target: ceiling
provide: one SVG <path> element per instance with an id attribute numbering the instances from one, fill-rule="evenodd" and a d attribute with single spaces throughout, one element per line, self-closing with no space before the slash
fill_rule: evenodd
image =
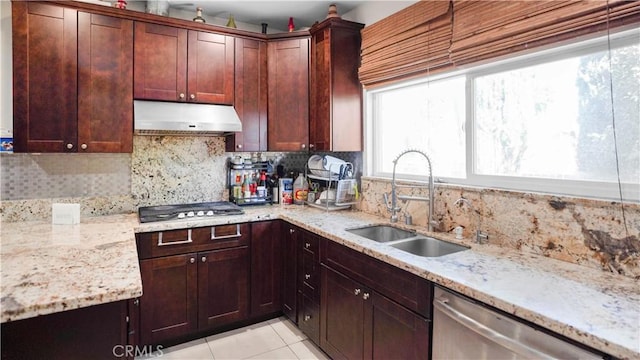
<path id="1" fill-rule="evenodd" d="M 233 1 L 191 0 L 169 0 L 169 7 L 178 9 L 195 12 L 196 7 L 201 7 L 206 15 L 214 17 L 228 18 L 231 13 L 236 21 L 246 23 L 258 25 L 262 23 L 267 23 L 270 29 L 288 30 L 288 17 L 293 17 L 296 29 L 311 27 L 314 22 L 323 20 L 327 14 L 329 5 L 336 4 L 339 14 L 343 14 L 366 2 L 365 0 L 338 1 L 310 0 L 296 1 L 237 0 Z"/>

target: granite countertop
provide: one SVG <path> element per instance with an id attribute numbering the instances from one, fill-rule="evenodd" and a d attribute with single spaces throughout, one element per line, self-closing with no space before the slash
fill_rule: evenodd
<path id="1" fill-rule="evenodd" d="M 413 273 L 448 288 L 478 300 L 572 339 L 619 358 L 634 359 L 640 358 L 640 287 L 635 280 L 593 269 L 536 255 L 490 245 L 478 245 L 471 239 L 458 240 L 450 234 L 437 233 L 429 234 L 423 229 L 396 224 L 434 237 L 468 246 L 471 250 L 434 258 L 419 257 L 380 243 L 360 237 L 344 230 L 374 224 L 388 224 L 387 219 L 355 211 L 342 211 L 328 212 L 309 207 L 289 206 L 246 208 L 246 215 L 208 220 L 182 220 L 171 222 L 140 224 L 135 232 L 158 231 L 193 226 L 206 226 L 225 223 L 266 220 L 280 218 L 332 240 Z"/>
<path id="2" fill-rule="evenodd" d="M 137 297 L 142 294 L 142 285 L 133 228 L 138 225 L 137 214 L 82 218 L 79 225 L 56 225 L 43 221 L 2 223 L 0 247 L 1 275 L 1 303 L 2 313 L 1 322 L 12 321 L 31 317 Z"/>
<path id="3" fill-rule="evenodd" d="M 556 260 L 490 245 L 477 245 L 470 239 L 457 240 L 449 234 L 430 234 L 435 237 L 469 246 L 470 250 L 435 258 L 423 258 L 352 234 L 344 229 L 389 222 L 385 219 L 355 211 L 328 212 L 307 207 L 291 206 L 246 207 L 246 214 L 202 220 L 183 220 L 140 224 L 135 214 L 82 219 L 82 224 L 60 228 L 42 222 L 2 224 L 2 322 L 105 302 L 135 297 L 141 295 L 141 288 L 134 233 L 274 219 L 283 219 L 327 238 L 418 275 L 429 280 L 614 356 L 622 358 L 640 358 L 640 286 L 632 279 Z M 426 235 L 424 228 L 408 227 Z M 61 275 L 60 268 L 67 270 Z"/>

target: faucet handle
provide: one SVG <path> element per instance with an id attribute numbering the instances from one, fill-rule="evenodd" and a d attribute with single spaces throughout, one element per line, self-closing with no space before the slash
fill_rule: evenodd
<path id="1" fill-rule="evenodd" d="M 388 211 L 392 211 L 392 205 L 389 200 L 388 195 L 388 193 L 383 193 L 383 197 Z"/>

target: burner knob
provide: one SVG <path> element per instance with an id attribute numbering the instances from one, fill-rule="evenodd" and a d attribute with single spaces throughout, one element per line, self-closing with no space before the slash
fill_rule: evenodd
<path id="1" fill-rule="evenodd" d="M 186 214 L 182 212 L 178 214 L 178 218 L 181 219 L 186 217 Z"/>
<path id="2" fill-rule="evenodd" d="M 204 211 L 198 211 L 196 215 L 200 217 L 205 215 Z"/>
<path id="3" fill-rule="evenodd" d="M 211 210 L 207 211 L 206 215 L 209 216 L 213 216 L 214 214 L 215 213 Z"/>
<path id="4" fill-rule="evenodd" d="M 196 214 L 192 211 L 190 211 L 185 215 L 188 217 L 194 217 L 195 215 Z"/>

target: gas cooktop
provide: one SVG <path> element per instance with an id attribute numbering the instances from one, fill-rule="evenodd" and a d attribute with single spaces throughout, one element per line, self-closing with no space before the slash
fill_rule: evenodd
<path id="1" fill-rule="evenodd" d="M 244 211 L 238 205 L 225 201 L 218 201 L 216 202 L 210 202 L 186 204 L 167 205 L 140 207 L 138 210 L 139 216 L 140 223 L 185 219 L 204 218 L 217 216 L 236 215 L 244 214 Z"/>

